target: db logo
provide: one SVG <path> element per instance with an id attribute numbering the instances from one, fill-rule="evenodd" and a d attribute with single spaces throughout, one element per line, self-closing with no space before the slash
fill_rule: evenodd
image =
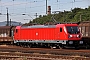
<path id="1" fill-rule="evenodd" d="M 35 34 L 38 35 L 38 33 Z"/>
<path id="2" fill-rule="evenodd" d="M 76 35 L 73 36 L 76 37 Z"/>

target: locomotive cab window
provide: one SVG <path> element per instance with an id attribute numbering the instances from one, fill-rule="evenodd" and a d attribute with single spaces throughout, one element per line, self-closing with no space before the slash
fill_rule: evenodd
<path id="1" fill-rule="evenodd" d="M 66 29 L 67 27 L 67 32 L 70 34 L 76 34 L 80 33 L 79 28 L 76 26 L 67 26 Z"/>
<path id="2" fill-rule="evenodd" d="M 60 28 L 60 32 L 62 32 L 62 28 Z"/>

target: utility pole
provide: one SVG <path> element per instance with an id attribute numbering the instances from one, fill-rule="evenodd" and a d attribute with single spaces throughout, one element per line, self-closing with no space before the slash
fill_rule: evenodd
<path id="1" fill-rule="evenodd" d="M 9 19 L 8 8 L 6 8 L 7 10 L 7 26 L 9 26 Z"/>
<path id="2" fill-rule="evenodd" d="M 11 25 L 11 18 L 10 20 L 10 27 Z"/>
<path id="3" fill-rule="evenodd" d="M 37 13 L 33 16 L 36 16 L 36 20 L 38 15 L 37 14 Z M 35 22 L 36 24 L 36 21 Z"/>
<path id="4" fill-rule="evenodd" d="M 35 16 L 36 16 L 37 19 L 38 14 L 37 16 L 37 12 Z"/>
<path id="5" fill-rule="evenodd" d="M 46 1 L 46 15 L 47 13 L 47 0 Z"/>

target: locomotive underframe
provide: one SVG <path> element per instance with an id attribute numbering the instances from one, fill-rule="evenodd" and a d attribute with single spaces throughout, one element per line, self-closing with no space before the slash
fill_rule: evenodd
<path id="1" fill-rule="evenodd" d="M 76 40 L 78 41 L 74 40 L 14 40 L 14 43 L 21 46 L 23 45 L 24 46 L 29 46 L 34 45 L 38 46 L 51 47 L 51 46 L 54 47 L 67 47 L 65 46 L 72 47 L 76 47 L 74 48 L 81 46 L 79 45 L 83 45 L 83 41 L 79 40 L 81 41 Z"/>

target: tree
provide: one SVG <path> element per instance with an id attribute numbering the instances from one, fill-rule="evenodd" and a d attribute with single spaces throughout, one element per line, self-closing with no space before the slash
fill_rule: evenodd
<path id="1" fill-rule="evenodd" d="M 41 16 L 43 15 L 38 16 L 40 17 L 35 19 L 31 22 L 34 23 L 35 23 L 35 21 L 39 24 L 44 24 L 49 22 L 53 22 L 52 17 L 51 19 L 52 15 L 54 19 L 58 22 L 79 22 L 80 20 L 80 15 L 83 22 L 84 21 L 89 21 L 90 19 L 90 6 L 87 8 L 83 9 L 79 8 L 75 8 L 71 11 L 58 12 L 60 13 L 56 14 L 46 15 Z M 29 23 L 31 23 L 30 21 Z"/>

